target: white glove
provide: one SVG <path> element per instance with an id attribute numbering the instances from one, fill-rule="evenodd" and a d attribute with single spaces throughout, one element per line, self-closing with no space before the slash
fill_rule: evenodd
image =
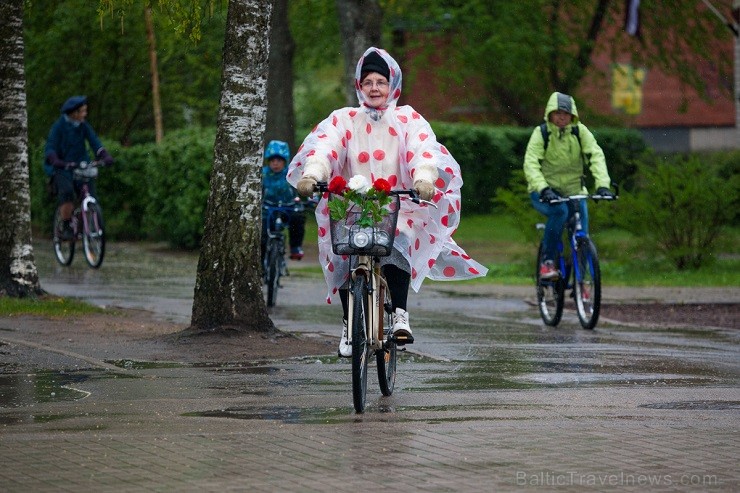
<path id="1" fill-rule="evenodd" d="M 429 201 L 433 198 L 435 193 L 435 189 L 433 185 L 429 182 L 424 180 L 419 180 L 414 183 L 413 187 L 421 200 Z"/>
<path id="2" fill-rule="evenodd" d="M 312 177 L 305 177 L 305 176 L 299 180 L 296 188 L 299 194 L 304 197 L 310 197 L 315 192 L 314 188 L 317 183 L 316 179 Z"/>

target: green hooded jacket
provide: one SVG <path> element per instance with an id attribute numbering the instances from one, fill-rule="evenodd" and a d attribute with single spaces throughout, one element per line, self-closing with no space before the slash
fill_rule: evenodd
<path id="1" fill-rule="evenodd" d="M 535 128 L 528 142 L 523 167 L 529 192 L 540 192 L 548 186 L 564 196 L 588 192 L 581 182 L 584 172 L 584 164 L 587 164 L 595 180 L 595 188 L 604 187 L 609 188 L 611 181 L 607 170 L 605 156 L 593 135 L 586 126 L 580 123 L 575 102 L 571 96 L 555 92 L 548 98 L 544 118 L 549 134 L 549 142 L 546 150 L 542 133 L 539 127 Z M 561 130 L 553 123 L 549 121 L 549 114 L 559 108 L 572 114 L 572 122 Z M 577 136 L 573 135 L 572 131 L 575 126 L 579 128 L 580 144 Z"/>

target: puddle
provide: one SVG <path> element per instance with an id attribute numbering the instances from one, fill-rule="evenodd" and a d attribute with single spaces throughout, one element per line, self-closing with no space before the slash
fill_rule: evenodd
<path id="1" fill-rule="evenodd" d="M 677 410 L 700 410 L 704 411 L 721 410 L 740 410 L 740 401 L 719 401 L 713 400 L 707 401 L 701 400 L 703 401 L 683 401 L 662 403 L 646 404 L 638 406 L 643 408 Z"/>
<path id="2" fill-rule="evenodd" d="M 494 404 L 435 406 L 392 406 L 379 402 L 375 404 L 368 404 L 365 414 L 356 414 L 351 407 L 331 408 L 268 407 L 264 408 L 239 407 L 197 412 L 184 413 L 183 416 L 192 417 L 226 418 L 248 420 L 267 420 L 278 421 L 288 424 L 337 424 L 366 419 L 383 421 L 436 423 L 443 422 L 486 421 L 504 419 L 512 419 L 509 415 L 505 418 L 486 416 L 474 413 L 479 412 L 532 407 L 528 405 Z M 457 414 L 455 416 L 443 417 L 438 416 L 445 413 Z M 460 416 L 460 412 L 475 414 L 468 416 Z M 432 418 L 421 414 L 432 413 L 436 415 Z"/>
<path id="3" fill-rule="evenodd" d="M 273 420 L 285 423 L 324 423 L 329 421 L 336 422 L 337 418 L 342 417 L 346 418 L 354 414 L 346 408 L 308 408 L 286 407 L 272 407 L 263 409 L 247 408 L 229 408 L 221 410 L 215 410 L 187 413 L 183 416 L 199 417 L 228 418 L 250 420 Z"/>
<path id="4" fill-rule="evenodd" d="M 121 368 L 135 370 L 161 369 L 176 368 L 184 368 L 192 366 L 184 363 L 163 361 L 159 362 L 128 360 L 108 360 L 105 362 Z"/>
<path id="5" fill-rule="evenodd" d="M 0 408 L 13 408 L 26 406 L 38 403 L 79 400 L 87 397 L 90 393 L 70 387 L 73 385 L 90 379 L 90 374 L 84 373 L 41 372 L 33 374 L 0 375 Z"/>
<path id="6" fill-rule="evenodd" d="M 681 375 L 660 374 L 662 375 L 650 374 L 622 373 L 618 374 L 592 373 L 531 373 L 514 377 L 513 380 L 543 385 L 555 385 L 560 386 L 564 385 L 597 384 L 603 384 L 607 383 L 614 384 L 659 385 L 672 385 L 705 384 L 715 382 L 711 378 L 693 378 Z"/>

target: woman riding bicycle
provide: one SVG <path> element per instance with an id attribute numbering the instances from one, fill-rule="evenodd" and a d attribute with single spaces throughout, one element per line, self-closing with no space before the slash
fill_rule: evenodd
<path id="1" fill-rule="evenodd" d="M 357 63 L 355 87 L 361 107 L 337 109 L 307 136 L 289 168 L 288 179 L 304 197 L 311 195 L 317 182 L 325 182 L 335 176 L 341 176 L 348 180 L 356 175 L 363 175 L 370 183 L 380 178 L 387 180 L 394 189 L 415 189 L 421 199 L 434 201 L 438 208 L 414 204 L 409 200 L 402 200 L 393 252 L 381 260 L 382 269 L 389 286 L 393 307 L 393 335 L 411 335 L 407 307 L 408 286 L 418 291 L 425 277 L 437 280 L 454 280 L 485 276 L 487 269 L 469 257 L 451 238 L 460 221 L 460 189 L 462 182 L 459 165 L 444 146 L 437 142 L 435 135 L 426 120 L 410 106 L 396 106 L 401 93 L 402 72 L 396 61 L 384 50 L 372 47 L 367 50 Z M 341 356 L 350 356 L 352 349 L 347 338 L 348 295 L 347 284 L 350 274 L 349 261 L 333 254 L 329 228 L 329 213 L 324 200 L 315 210 L 319 229 L 319 258 L 329 290 L 327 303 L 338 290 L 342 304 L 344 321 L 339 351 Z"/>
<path id="2" fill-rule="evenodd" d="M 584 124 L 580 123 L 575 102 L 571 96 L 555 91 L 548 99 L 544 117 L 545 123 L 534 129 L 527 146 L 523 167 L 532 204 L 536 210 L 547 217 L 543 243 L 544 254 L 540 266 L 540 278 L 545 279 L 554 279 L 561 275 L 554 263 L 557 253 L 558 240 L 568 219 L 573 213 L 567 203 L 550 204 L 549 202 L 563 196 L 588 193 L 583 184 L 584 165 L 588 164 L 595 181 L 597 193 L 605 197 L 615 196 L 609 189 L 611 181 L 608 173 L 604 154 L 593 135 Z M 584 231 L 588 234 L 588 216 L 586 199 L 580 201 L 582 223 Z"/>
<path id="3" fill-rule="evenodd" d="M 282 141 L 272 140 L 268 144 L 265 149 L 264 157 L 267 161 L 267 165 L 263 167 L 262 183 L 263 201 L 275 205 L 279 204 L 290 205 L 296 197 L 296 191 L 288 182 L 286 177 L 287 173 L 286 165 L 291 156 L 288 144 Z M 294 260 L 301 260 L 304 256 L 302 246 L 305 233 L 305 213 L 301 211 L 291 211 L 288 218 L 289 228 L 290 258 Z M 264 257 L 265 248 L 267 241 L 267 234 L 262 234 L 262 256 Z M 263 231 L 268 231 L 267 217 L 263 216 Z"/>
<path id="4" fill-rule="evenodd" d="M 73 179 L 73 169 L 81 163 L 90 161 L 86 141 L 94 153 L 95 159 L 101 161 L 106 165 L 113 164 L 113 159 L 103 146 L 90 124 L 85 121 L 88 111 L 87 96 L 72 96 L 61 107 L 62 116 L 52 125 L 46 142 L 44 168 L 45 172 L 50 178 L 56 194 L 61 216 L 64 221 L 61 236 L 63 240 L 71 240 L 74 235 L 70 222 L 73 214 L 75 193 L 79 193 L 80 183 Z M 95 196 L 94 180 L 90 180 L 88 184 L 91 195 Z"/>

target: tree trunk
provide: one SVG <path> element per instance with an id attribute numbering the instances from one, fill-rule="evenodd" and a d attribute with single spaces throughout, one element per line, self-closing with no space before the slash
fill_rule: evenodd
<path id="1" fill-rule="evenodd" d="M 163 138 L 163 125 L 162 112 L 160 98 L 160 91 L 156 45 L 153 22 L 152 17 L 151 6 L 147 5 L 145 8 L 145 20 L 149 54 L 150 64 L 151 80 L 152 98 L 155 128 L 155 143 L 160 144 Z"/>
<path id="2" fill-rule="evenodd" d="M 345 93 L 347 106 L 357 106 L 357 98 L 354 86 L 356 63 L 369 46 L 380 47 L 382 20 L 383 12 L 377 0 L 336 0 L 336 4 L 339 20 L 345 66 Z"/>
<path id="3" fill-rule="evenodd" d="M 268 72 L 269 37 L 271 2 L 266 0 L 231 0 L 228 5 L 227 22 L 224 46 L 220 107 L 204 232 L 197 272 L 190 332 L 212 331 L 229 329 L 273 332 L 275 328 L 268 315 L 262 292 L 260 256 L 262 143 L 265 127 L 266 103 L 266 76 Z"/>
<path id="4" fill-rule="evenodd" d="M 0 296 L 26 297 L 42 294 L 31 243 L 30 198 L 28 150 L 28 137 L 24 61 L 23 16 L 23 1 L 2 1 L 0 5 Z"/>
<path id="5" fill-rule="evenodd" d="M 269 70 L 267 85 L 267 118 L 265 140 L 283 140 L 289 144 L 291 152 L 295 153 L 295 122 L 293 98 L 293 69 L 292 65 L 295 45 L 289 29 L 287 0 L 275 0 L 272 15 L 270 37 Z"/>

